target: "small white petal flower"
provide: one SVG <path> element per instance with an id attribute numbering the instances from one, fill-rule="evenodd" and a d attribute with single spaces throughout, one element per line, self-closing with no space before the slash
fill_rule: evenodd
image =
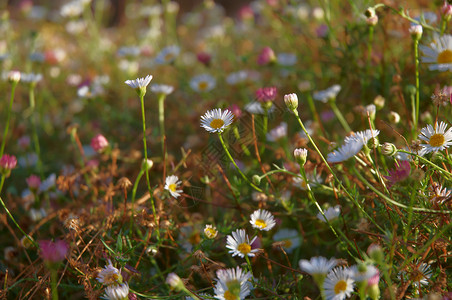
<path id="1" fill-rule="evenodd" d="M 439 124 L 437 122 L 434 127 L 430 124 L 425 127 L 421 129 L 421 133 L 418 138 L 428 143 L 425 144 L 421 144 L 422 148 L 419 155 L 423 155 L 427 153 L 441 151 L 447 148 L 452 145 L 452 127 L 447 130 L 446 131 L 447 125 L 444 121 Z"/>
<path id="2" fill-rule="evenodd" d="M 349 270 L 341 267 L 334 269 L 327 275 L 323 285 L 326 299 L 337 300 L 342 300 L 350 296 L 353 291 L 354 287 L 354 280 L 351 278 Z"/>
<path id="3" fill-rule="evenodd" d="M 246 298 L 250 293 L 253 287 L 250 281 L 252 277 L 251 273 L 243 271 L 240 267 L 236 267 L 236 269 L 224 269 L 217 271 L 217 282 L 214 289 L 216 299 L 223 300 L 239 299 L 241 300 Z"/>
<path id="4" fill-rule="evenodd" d="M 177 198 L 182 194 L 179 194 L 183 192 L 183 190 L 178 189 L 178 188 L 182 182 L 181 182 L 177 176 L 173 175 L 166 177 L 164 189 L 169 191 L 172 197 Z"/>
<path id="5" fill-rule="evenodd" d="M 340 91 L 341 91 L 341 86 L 336 84 L 337 85 L 334 85 L 325 90 L 315 92 L 313 95 L 313 99 L 314 99 L 321 102 L 326 103 L 330 100 L 335 99 Z"/>
<path id="6" fill-rule="evenodd" d="M 260 209 L 255 211 L 254 211 L 252 215 L 249 217 L 251 218 L 250 222 L 252 225 L 252 227 L 261 230 L 268 231 L 272 229 L 275 225 L 276 223 L 273 216 L 269 211 Z"/>
<path id="7" fill-rule="evenodd" d="M 208 92 L 212 90 L 215 86 L 216 82 L 215 78 L 208 74 L 202 74 L 196 76 L 192 78 L 190 82 L 190 86 L 194 91 L 199 92 Z"/>
<path id="8" fill-rule="evenodd" d="M 277 63 L 282 66 L 294 66 L 297 62 L 297 58 L 296 54 L 292 53 L 279 53 L 277 56 Z"/>
<path id="9" fill-rule="evenodd" d="M 283 228 L 285 229 L 281 229 L 273 235 L 273 240 L 276 242 L 282 242 L 284 250 L 288 253 L 290 253 L 295 249 L 300 246 L 301 242 L 301 238 L 299 233 L 297 230 L 293 229 L 289 229 Z"/>
<path id="10" fill-rule="evenodd" d="M 273 142 L 275 142 L 280 139 L 286 136 L 287 136 L 287 130 L 288 126 L 286 122 L 281 122 L 281 124 L 268 132 L 266 136 L 268 141 Z"/>
<path id="11" fill-rule="evenodd" d="M 180 52 L 180 48 L 176 45 L 172 45 L 164 48 L 160 52 L 155 58 L 155 62 L 160 65 L 163 64 L 169 64 L 173 62 L 179 56 Z"/>
<path id="12" fill-rule="evenodd" d="M 351 267 L 350 266 L 349 272 L 350 270 L 350 276 L 357 282 L 366 282 L 380 272 L 378 270 L 375 266 L 371 265 L 368 265 L 362 264 L 360 265 L 355 265 Z"/>
<path id="13" fill-rule="evenodd" d="M 253 240 L 249 241 L 249 238 L 244 229 L 239 229 L 227 236 L 227 243 L 226 248 L 230 249 L 228 253 L 232 253 L 232 257 L 237 255 L 243 258 L 247 255 L 247 256 L 252 257 L 256 255 L 254 254 L 260 250 L 256 249 L 252 249 L 251 245 L 257 237 L 254 237 Z"/>
<path id="14" fill-rule="evenodd" d="M 429 46 L 419 45 L 419 48 L 424 55 L 420 58 L 422 62 L 430 64 L 429 67 L 430 70 L 447 71 L 452 71 L 452 35 L 446 34 L 440 36 L 437 34 L 435 34 L 433 40 Z"/>
<path id="15" fill-rule="evenodd" d="M 201 127 L 205 128 L 208 132 L 215 133 L 217 132 L 220 133 L 222 132 L 233 122 L 234 116 L 229 110 L 222 111 L 221 109 L 215 109 L 206 112 L 201 118 Z"/>
<path id="16" fill-rule="evenodd" d="M 151 81 L 153 77 L 152 75 L 147 75 L 146 77 L 142 78 L 138 78 L 134 80 L 126 80 L 125 83 L 131 87 L 135 89 L 139 89 L 146 88 L 149 84 Z"/>
<path id="17" fill-rule="evenodd" d="M 150 85 L 150 90 L 155 93 L 158 94 L 162 94 L 167 95 L 171 94 L 174 90 L 174 87 L 169 85 L 159 84 L 154 84 Z"/>
<path id="18" fill-rule="evenodd" d="M 329 260 L 324 257 L 312 257 L 309 261 L 303 259 L 299 261 L 299 265 L 301 270 L 311 275 L 312 276 L 319 275 L 317 274 L 326 276 L 337 264 L 337 260 L 334 258 L 329 259 Z"/>
<path id="19" fill-rule="evenodd" d="M 347 160 L 355 155 L 361 150 L 363 146 L 362 142 L 357 139 L 350 139 L 347 143 L 343 145 L 338 149 L 328 154 L 327 159 L 328 162 L 333 163 L 341 162 Z"/>
<path id="20" fill-rule="evenodd" d="M 340 215 L 341 211 L 340 207 L 341 206 L 337 205 L 333 207 L 329 207 L 327 210 L 324 211 L 325 216 L 324 218 L 324 216 L 319 212 L 317 215 L 317 217 L 320 221 L 325 222 L 325 218 L 326 217 L 327 220 L 330 221 L 336 218 Z"/>
<path id="21" fill-rule="evenodd" d="M 209 239 L 213 239 L 217 236 L 218 232 L 216 228 L 209 224 L 205 226 L 204 232 L 205 236 Z"/>
<path id="22" fill-rule="evenodd" d="M 122 276 L 119 270 L 113 266 L 110 260 L 108 260 L 108 265 L 105 266 L 99 273 L 97 277 L 97 280 L 101 283 L 108 286 L 115 285 L 122 283 Z"/>
<path id="23" fill-rule="evenodd" d="M 37 83 L 41 81 L 43 77 L 42 74 L 28 73 L 22 73 L 21 76 L 21 81 L 27 83 Z"/>
<path id="24" fill-rule="evenodd" d="M 128 299 L 129 289 L 129 287 L 127 283 L 123 283 L 119 285 L 113 285 L 109 286 L 105 289 L 105 293 L 104 298 L 111 300 L 121 300 Z"/>

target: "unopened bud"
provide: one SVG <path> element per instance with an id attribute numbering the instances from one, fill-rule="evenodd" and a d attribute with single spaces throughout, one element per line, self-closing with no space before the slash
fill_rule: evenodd
<path id="1" fill-rule="evenodd" d="M 306 164 L 307 156 L 307 150 L 303 148 L 298 148 L 294 150 L 294 155 L 295 159 L 300 166 L 304 166 L 305 162 Z"/>
<path id="2" fill-rule="evenodd" d="M 385 98 L 380 95 L 378 95 L 374 100 L 374 105 L 375 105 L 377 109 L 382 109 L 384 107 L 385 103 Z"/>
<path id="3" fill-rule="evenodd" d="M 9 82 L 12 83 L 17 83 L 19 82 L 21 77 L 21 73 L 18 71 L 13 70 L 8 73 L 8 77 L 7 77 Z"/>
<path id="4" fill-rule="evenodd" d="M 145 170 L 150 170 L 153 166 L 153 161 L 150 159 L 143 159 L 142 165 L 142 169 Z"/>
<path id="5" fill-rule="evenodd" d="M 423 29 L 421 25 L 415 24 L 416 25 L 411 25 L 410 29 L 409 27 L 409 32 L 414 40 L 415 40 L 419 41 L 421 38 L 423 33 Z"/>
<path id="6" fill-rule="evenodd" d="M 261 181 L 261 179 L 259 175 L 253 175 L 252 178 L 253 183 L 257 185 L 259 185 Z"/>
<path id="7" fill-rule="evenodd" d="M 178 275 L 174 273 L 169 273 L 166 279 L 166 283 L 173 289 L 177 291 L 183 290 L 185 287 L 181 279 Z"/>
<path id="8" fill-rule="evenodd" d="M 367 252 L 370 258 L 377 262 L 383 262 L 384 258 L 384 253 L 381 247 L 377 244 L 371 244 L 368 248 Z"/>
<path id="9" fill-rule="evenodd" d="M 382 145 L 381 150 L 382 154 L 386 156 L 392 156 L 396 154 L 397 153 L 397 149 L 395 145 L 391 143 L 387 143 L 387 142 Z"/>
<path id="10" fill-rule="evenodd" d="M 297 109 L 298 107 L 298 98 L 296 94 L 295 93 L 291 93 L 284 96 L 284 100 L 286 105 L 288 109 L 292 111 Z"/>
<path id="11" fill-rule="evenodd" d="M 407 85 L 405 88 L 405 92 L 409 94 L 410 95 L 414 95 L 416 94 L 416 90 L 417 90 L 415 86 L 413 85 Z"/>
<path id="12" fill-rule="evenodd" d="M 397 124 L 399 123 L 401 118 L 400 119 L 400 115 L 396 112 L 392 111 L 388 114 L 388 117 L 389 121 L 393 124 Z"/>

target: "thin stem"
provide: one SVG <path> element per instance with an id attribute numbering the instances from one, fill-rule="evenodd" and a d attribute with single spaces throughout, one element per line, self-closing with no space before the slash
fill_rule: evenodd
<path id="1" fill-rule="evenodd" d="M 419 101 L 420 93 L 419 72 L 419 54 L 418 47 L 419 43 L 418 39 L 414 39 L 414 46 L 415 66 L 415 74 L 416 80 L 415 78 L 416 93 L 415 106 L 415 110 L 414 117 L 415 115 L 414 124 L 414 128 L 417 133 L 418 120 L 419 118 Z"/>
<path id="2" fill-rule="evenodd" d="M 159 116 L 159 120 L 160 130 L 162 149 L 163 157 L 163 161 L 165 160 L 166 152 L 165 154 L 164 147 L 165 132 L 164 121 L 164 106 L 165 94 L 160 94 L 158 98 Z"/>
<path id="3" fill-rule="evenodd" d="M 142 168 L 139 173 L 135 181 L 132 192 L 132 207 L 129 230 L 129 233 L 130 235 L 133 229 L 133 220 L 134 206 L 136 195 L 138 185 L 144 172 L 144 169 Z M 146 165 L 145 166 L 146 168 Z"/>
<path id="4" fill-rule="evenodd" d="M 245 255 L 245 257 L 248 267 L 249 271 L 251 274 L 252 276 L 253 274 L 253 272 L 251 263 L 249 259 L 248 255 Z"/>
<path id="5" fill-rule="evenodd" d="M 51 284 L 52 296 L 52 300 L 58 300 L 57 282 L 58 280 L 57 275 L 57 270 L 53 268 L 52 268 L 50 272 L 51 272 Z"/>
<path id="6" fill-rule="evenodd" d="M 414 153 L 409 152 L 404 150 L 399 149 L 398 152 L 409 154 L 417 158 L 423 162 L 424 163 L 428 164 L 438 171 L 449 177 L 449 181 L 450 180 L 452 179 L 452 173 L 451 173 L 435 164 L 426 159 L 425 158 Z"/>
<path id="7" fill-rule="evenodd" d="M 337 106 L 335 102 L 335 100 L 330 100 L 329 103 L 334 113 L 344 129 L 345 129 L 347 133 L 352 131 L 350 127 L 340 111 Z"/>
<path id="8" fill-rule="evenodd" d="M 6 205 L 1 197 L 0 198 L 0 202 L 3 207 L 10 218 L 16 226 L 21 232 L 24 236 L 26 236 L 35 247 L 38 247 L 38 244 L 21 228 L 12 215 L 6 206 Z M 5 178 L 6 177 L 2 176 L 0 187 L 3 187 L 4 182 Z M 0 191 L 1 193 L 1 189 Z"/>
<path id="9" fill-rule="evenodd" d="M 17 82 L 13 82 L 12 84 L 10 101 L 7 113 L 7 118 L 3 135 L 2 142 L 0 150 L 0 157 L 2 157 L 4 153 L 4 150 L 6 142 L 9 126 L 11 115 L 13 101 L 14 99 L 15 89 L 17 85 Z"/>
<path id="10" fill-rule="evenodd" d="M 300 168 L 300 173 L 302 176 L 304 181 L 305 181 L 308 192 L 308 197 L 315 205 L 323 217 L 325 222 L 336 237 L 342 245 L 346 246 L 344 243 L 343 238 L 344 239 L 346 240 L 349 245 L 349 247 L 355 250 L 356 252 L 356 250 L 353 244 L 345 235 L 342 231 L 338 230 L 340 234 L 343 239 L 342 240 L 339 236 L 339 235 L 333 227 L 326 216 L 324 212 L 315 198 L 313 191 L 312 191 L 304 169 L 301 165 Z M 347 252 L 348 252 L 350 256 L 354 257 L 349 250 L 348 246 L 347 248 Z"/>
<path id="11" fill-rule="evenodd" d="M 222 137 L 221 133 L 218 133 L 219 138 L 222 145 L 228 157 L 231 161 L 244 180 L 249 183 L 251 187 L 260 192 L 263 192 L 262 189 L 261 189 L 252 183 L 242 172 L 235 162 L 227 148 L 227 147 Z"/>
<path id="12" fill-rule="evenodd" d="M 310 92 L 306 93 L 307 101 L 312 114 L 316 123 L 319 124 L 323 134 L 327 137 L 328 136 L 326 131 L 325 131 L 321 122 L 317 111 L 311 94 Z"/>
<path id="13" fill-rule="evenodd" d="M 37 125 L 35 113 L 35 101 L 34 88 L 30 85 L 29 92 L 29 100 L 31 112 L 31 117 L 30 115 L 31 121 L 32 133 L 34 148 L 35 146 L 35 150 L 37 157 L 37 168 L 39 173 L 41 177 L 44 177 L 42 161 L 41 160 L 41 154 L 39 140 L 37 132 Z"/>
<path id="14" fill-rule="evenodd" d="M 150 184 L 149 173 L 147 169 L 145 170 L 146 176 L 146 180 L 150 198 L 151 202 L 152 211 L 153 211 L 154 222 L 156 223 L 156 227 L 157 239 L 160 240 L 160 234 L 156 211 L 155 206 L 152 190 Z M 146 129 L 144 101 L 144 95 L 141 95 L 140 98 L 142 114 L 143 136 L 143 143 L 144 151 L 145 165 L 147 162 L 147 152 L 146 133 Z"/>

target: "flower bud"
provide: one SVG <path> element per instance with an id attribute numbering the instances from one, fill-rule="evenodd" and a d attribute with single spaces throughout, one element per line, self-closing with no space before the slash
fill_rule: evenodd
<path id="1" fill-rule="evenodd" d="M 441 8 L 441 14 L 446 21 L 449 21 L 451 19 L 452 15 L 452 5 L 451 5 L 445 0 L 444 3 Z"/>
<path id="2" fill-rule="evenodd" d="M 284 96 L 284 101 L 288 109 L 292 111 L 297 109 L 298 107 L 298 98 L 296 94 L 295 93 L 291 93 Z"/>
<path id="3" fill-rule="evenodd" d="M 9 72 L 7 77 L 9 82 L 12 83 L 17 83 L 19 82 L 21 77 L 21 73 L 18 71 L 17 71 L 14 70 Z"/>
<path id="4" fill-rule="evenodd" d="M 17 164 L 17 160 L 15 156 L 6 154 L 4 154 L 0 159 L 0 169 L 1 173 L 7 177 L 10 175 L 11 171 L 11 170 L 15 168 Z"/>
<path id="5" fill-rule="evenodd" d="M 405 88 L 405 92 L 409 94 L 410 95 L 415 95 L 416 93 L 416 87 L 413 85 L 407 85 Z"/>
<path id="6" fill-rule="evenodd" d="M 397 149 L 395 145 L 394 144 L 385 142 L 381 147 L 381 151 L 383 155 L 388 156 L 392 156 L 396 154 L 397 153 Z"/>
<path id="7" fill-rule="evenodd" d="M 374 261 L 379 263 L 384 261 L 384 253 L 382 247 L 377 244 L 371 244 L 368 248 L 367 252 L 368 254 Z"/>
<path id="8" fill-rule="evenodd" d="M 253 183 L 257 185 L 259 185 L 261 181 L 261 177 L 258 175 L 253 175 L 252 178 Z"/>
<path id="9" fill-rule="evenodd" d="M 150 159 L 146 159 L 148 160 L 143 159 L 142 164 L 142 168 L 143 170 L 147 170 L 149 171 L 153 166 L 153 161 Z"/>
<path id="10" fill-rule="evenodd" d="M 399 114 L 397 112 L 391 111 L 388 115 L 388 117 L 389 121 L 393 124 L 397 124 L 399 123 L 401 118 Z"/>
<path id="11" fill-rule="evenodd" d="M 108 141 L 103 135 L 99 134 L 92 138 L 91 142 L 91 146 L 96 152 L 100 153 L 104 151 L 109 145 L 109 143 Z"/>
<path id="12" fill-rule="evenodd" d="M 177 274 L 173 273 L 169 273 L 166 279 L 166 283 L 173 289 L 177 291 L 183 290 L 185 287 L 181 279 Z"/>
<path id="13" fill-rule="evenodd" d="M 411 34 L 413 40 L 419 41 L 421 38 L 423 33 L 423 29 L 421 25 L 415 24 L 413 25 L 411 25 L 409 29 L 409 33 Z"/>
<path id="14" fill-rule="evenodd" d="M 209 239 L 213 239 L 217 236 L 218 232 L 216 229 L 216 227 L 214 227 L 211 225 L 206 225 L 204 232 L 205 236 Z"/>
<path id="15" fill-rule="evenodd" d="M 377 109 L 382 109 L 384 107 L 385 103 L 385 98 L 380 95 L 378 95 L 374 100 L 374 105 L 375 105 Z"/>
<path id="16" fill-rule="evenodd" d="M 307 150 L 303 148 L 298 148 L 294 150 L 294 155 L 295 159 L 300 166 L 304 166 L 305 162 L 306 164 L 307 156 Z"/>

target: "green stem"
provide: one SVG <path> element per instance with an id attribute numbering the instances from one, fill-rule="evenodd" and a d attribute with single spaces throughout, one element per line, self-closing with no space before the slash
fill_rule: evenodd
<path id="1" fill-rule="evenodd" d="M 251 263 L 249 259 L 248 255 L 245 255 L 245 257 L 248 267 L 249 271 L 251 274 L 252 276 L 253 274 L 253 272 Z"/>
<path id="2" fill-rule="evenodd" d="M 345 129 L 347 133 L 348 133 L 352 131 L 347 122 L 338 108 L 336 104 L 334 99 L 332 100 L 330 100 L 329 103 L 334 113 L 344 129 Z"/>
<path id="3" fill-rule="evenodd" d="M 133 229 L 133 222 L 134 206 L 136 195 L 138 185 L 144 172 L 143 168 L 142 168 L 139 173 L 135 181 L 132 192 L 132 200 L 131 198 L 132 204 L 132 210 L 131 214 L 129 230 L 129 234 L 131 234 Z M 146 167 L 146 164 L 145 165 Z"/>
<path id="4" fill-rule="evenodd" d="M 300 166 L 300 173 L 302 176 L 304 181 L 305 181 L 308 192 L 308 197 L 315 205 L 323 217 L 325 222 L 336 237 L 338 240 L 347 250 L 346 250 L 350 256 L 354 257 L 350 252 L 349 248 L 350 248 L 356 250 L 356 249 L 353 244 L 339 228 L 338 230 L 341 236 L 342 237 L 340 237 L 336 230 L 333 227 L 329 221 L 324 213 L 324 212 L 315 198 L 314 194 L 310 187 L 304 168 Z M 344 238 L 346 242 L 347 242 L 349 247 L 346 247 L 346 245 L 343 240 Z"/>
<path id="5" fill-rule="evenodd" d="M 234 135 L 238 142 L 240 139 L 240 134 L 238 130 L 238 127 L 236 126 L 234 126 L 233 131 Z M 247 147 L 243 144 L 241 144 L 242 151 L 246 154 L 244 155 L 250 156 L 251 154 Z"/>
<path id="6" fill-rule="evenodd" d="M 31 117 L 30 115 L 31 120 L 32 134 L 33 142 L 35 149 L 35 150 L 37 157 L 37 168 L 39 173 L 42 179 L 44 177 L 42 161 L 41 160 L 41 156 L 39 140 L 37 132 L 37 125 L 35 113 L 35 100 L 34 89 L 31 85 L 30 87 L 29 92 L 29 100 L 31 112 Z"/>
<path id="7" fill-rule="evenodd" d="M 53 268 L 51 270 L 51 284 L 52 296 L 52 300 L 58 300 L 57 282 L 58 280 L 57 274 L 57 270 Z"/>
<path id="8" fill-rule="evenodd" d="M 228 157 L 231 161 L 244 180 L 249 183 L 251 187 L 260 192 L 263 192 L 262 189 L 261 189 L 252 183 L 242 172 L 235 162 L 227 148 L 227 147 L 222 137 L 221 133 L 218 133 L 219 138 L 222 145 Z"/>
<path id="9" fill-rule="evenodd" d="M 157 239 L 160 240 L 160 236 L 159 225 L 158 223 L 154 200 L 152 190 L 150 184 L 149 174 L 148 170 L 145 170 L 146 176 L 146 180 L 150 198 L 151 202 L 152 211 L 153 211 L 154 222 L 156 223 L 156 227 Z M 144 100 L 144 94 L 140 96 L 141 107 L 142 115 L 143 137 L 143 141 L 144 153 L 145 163 L 147 163 L 147 153 L 146 132 L 146 128 Z"/>
<path id="10" fill-rule="evenodd" d="M 309 93 L 306 93 L 307 99 L 308 104 L 315 121 L 320 126 L 321 126 L 321 122 L 317 111 L 312 97 L 311 93 L 307 92 Z M 326 133 L 325 131 L 324 133 Z"/>
<path id="11" fill-rule="evenodd" d="M 417 133 L 417 129 L 419 117 L 419 101 L 420 93 L 419 72 L 419 54 L 418 47 L 419 43 L 418 39 L 414 39 L 414 45 L 415 65 L 415 78 L 416 93 L 415 106 L 415 112 L 413 113 L 415 118 L 413 121 L 414 121 L 414 129 Z"/>
<path id="12" fill-rule="evenodd" d="M 14 99 L 15 89 L 17 85 L 17 82 L 13 82 L 12 84 L 10 101 L 7 113 L 7 118 L 3 135 L 2 142 L 0 150 L 0 157 L 2 157 L 4 153 L 4 150 L 6 142 L 9 126 L 11 115 L 13 101 Z"/>
<path id="13" fill-rule="evenodd" d="M 0 202 L 3 207 L 8 215 L 12 221 L 21 232 L 24 236 L 26 236 L 35 247 L 38 247 L 38 244 L 21 228 L 12 215 L 6 206 L 6 205 L 1 197 L 0 198 Z M 4 184 L 5 178 L 3 175 L 0 184 L 0 193 L 2 188 Z"/>
<path id="14" fill-rule="evenodd" d="M 418 155 L 414 153 L 409 152 L 404 150 L 399 149 L 397 152 L 405 153 L 415 157 L 420 160 L 424 163 L 428 164 L 438 171 L 449 177 L 449 180 L 452 180 L 452 173 L 451 173 L 444 169 L 431 162 L 423 157 Z"/>
<path id="15" fill-rule="evenodd" d="M 164 145 L 165 136 L 164 117 L 164 106 L 165 94 L 160 94 L 158 98 L 159 116 L 160 133 L 161 137 L 161 142 L 163 158 L 163 162 L 165 160 L 166 154 L 164 150 L 165 146 Z"/>

